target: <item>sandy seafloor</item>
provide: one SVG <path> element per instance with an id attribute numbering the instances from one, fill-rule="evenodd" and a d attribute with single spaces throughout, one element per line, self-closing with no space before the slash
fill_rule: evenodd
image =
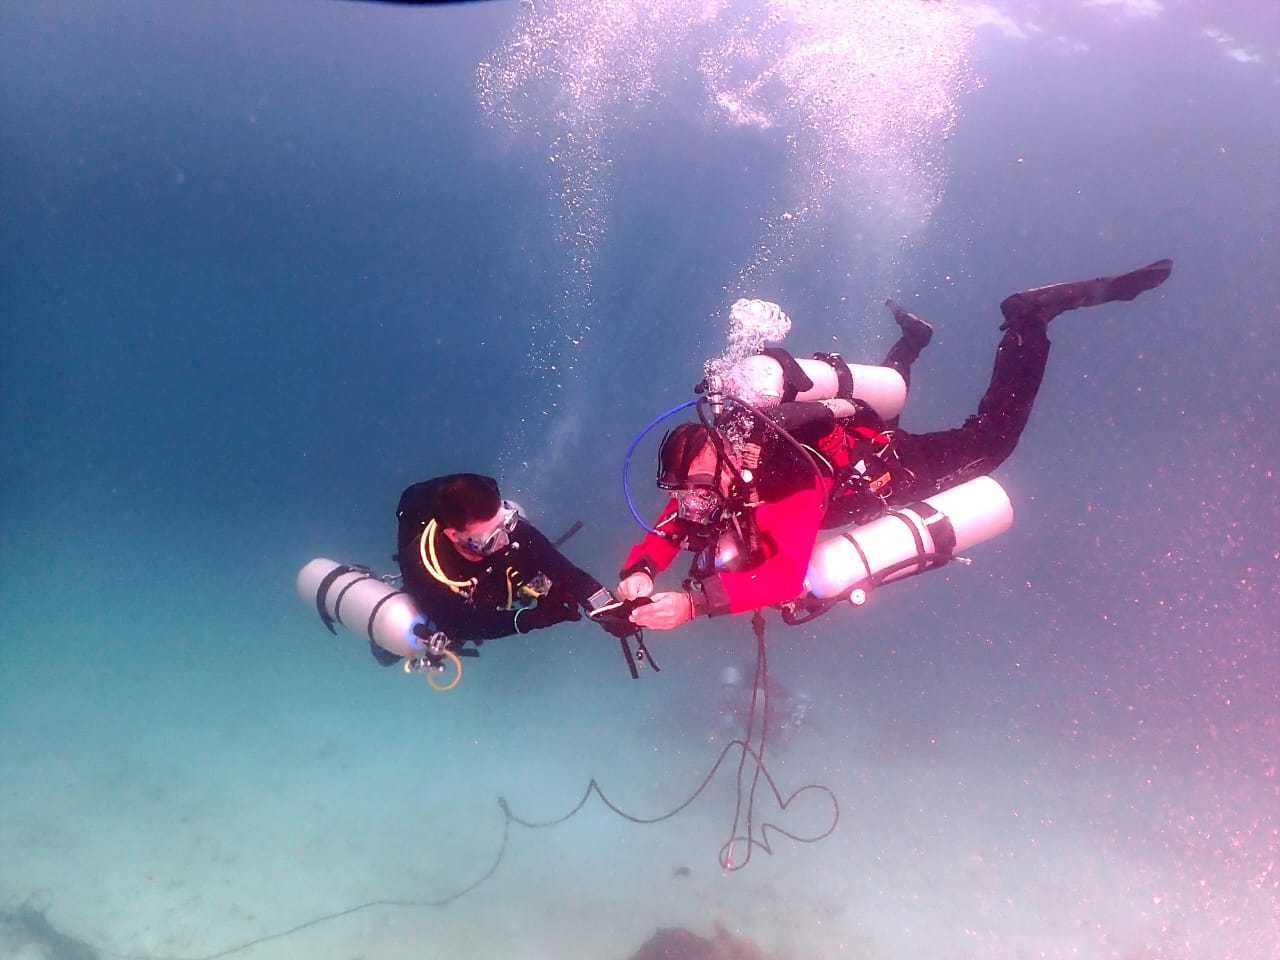
<path id="1" fill-rule="evenodd" d="M 277 4 L 0 5 L 3 107 L 0 584 L 0 959 L 251 960 L 626 960 L 660 926 L 747 937 L 776 960 L 1273 960 L 1280 955 L 1280 587 L 1277 410 L 1280 25 L 1268 5 L 1131 2 L 966 7 L 969 81 L 953 88 L 955 123 L 887 137 L 892 169 L 857 178 L 774 265 L 744 273 L 765 221 L 793 200 L 786 112 L 763 135 L 708 120 L 687 74 L 650 71 L 682 94 L 625 106 L 534 83 L 524 125 L 480 122 L 475 67 L 509 38 L 517 5 L 425 12 L 284 0 Z M 736 804 L 733 763 L 678 817 L 636 825 L 591 799 L 575 817 L 545 830 L 508 825 L 503 813 L 549 821 L 572 810 L 592 779 L 627 814 L 654 819 L 687 800 L 714 761 L 726 735 L 714 701 L 724 667 L 751 668 L 755 642 L 741 617 L 649 639 L 663 672 L 631 681 L 613 642 L 585 623 L 489 644 L 449 694 L 375 664 L 351 634 L 328 635 L 293 590 L 294 571 L 315 554 L 388 567 L 395 498 L 406 483 L 455 468 L 496 473 L 550 534 L 585 519 L 567 554 L 608 581 L 634 532 L 617 489 L 618 462 L 645 422 L 687 396 L 702 360 L 720 347 L 726 298 L 758 294 L 782 301 L 797 320 L 796 353 L 834 343 L 854 359 L 876 359 L 887 341 L 882 299 L 893 294 L 939 323 L 916 375 L 906 427 L 947 427 L 968 411 L 989 367 L 998 298 L 1021 287 L 1132 267 L 1171 255 L 1175 276 L 1156 295 L 1054 323 L 1054 355 L 1031 428 L 999 476 L 1016 504 L 1015 529 L 955 566 L 793 631 L 769 620 L 770 666 L 779 684 L 812 697 L 813 718 L 766 754 L 781 791 L 819 783 L 839 799 L 839 824 L 816 844 L 775 835 L 739 870 L 719 866 Z M 881 86 L 872 71 L 836 72 L 822 108 L 858 110 L 923 108 L 918 76 Z M 822 791 L 803 792 L 785 811 L 762 789 L 756 819 L 808 836 L 832 825 Z M 631 90 L 630 63 L 585 16 L 580 55 Z M 555 166 L 584 143 L 613 150 L 603 168 Z M 881 0 L 865 36 L 910 10 L 907 0 Z M 642 508 L 656 509 L 646 446 L 635 474 Z M 554 236 L 577 225 L 596 233 L 561 250 Z M 679 47 L 655 26 L 653 51 Z"/>
<path id="2" fill-rule="evenodd" d="M 202 958 L 369 900 L 445 900 L 483 874 L 504 842 L 500 795 L 525 819 L 552 819 L 571 809 L 593 776 L 615 803 L 640 817 L 656 816 L 685 799 L 717 756 L 722 726 L 696 694 L 718 684 L 718 666 L 684 657 L 679 643 L 654 641 L 663 674 L 630 681 L 615 653 L 584 628 L 566 631 L 537 656 L 547 673 L 489 655 L 451 694 L 430 693 L 417 678 L 374 670 L 358 644 L 324 635 L 282 611 L 261 611 L 271 636 L 292 645 L 286 654 L 254 645 L 258 632 L 223 621 L 200 630 L 123 607 L 124 635 L 63 658 L 32 655 L 9 666 L 57 695 L 5 705 L 5 893 L 8 904 L 43 910 L 52 926 L 111 955 Z M 817 782 L 837 793 L 841 819 L 835 834 L 811 846 L 772 836 L 773 851 L 728 874 L 716 862 L 734 811 L 732 763 L 688 811 L 657 826 L 630 825 L 592 802 L 565 824 L 540 831 L 513 826 L 497 873 L 475 891 L 444 907 L 374 907 L 244 951 L 260 957 L 626 957 L 659 926 L 683 926 L 709 936 L 717 923 L 780 957 L 1265 957 L 1276 933 L 1271 808 L 1188 749 L 1173 762 L 1145 765 L 1142 750 L 1071 723 L 1013 718 L 992 704 L 951 716 L 920 683 L 896 713 L 871 675 L 844 691 L 813 667 L 774 664 L 779 680 L 806 685 L 819 706 L 813 723 L 780 745 L 769 768 L 784 792 Z M 824 799 L 808 794 L 784 814 L 764 795 L 756 815 L 802 833 L 824 830 L 831 814 Z M 124 667 L 116 654 L 134 629 L 159 632 L 187 656 Z M 33 960 L 64 955 L 36 944 L 13 922 L 3 927 L 5 956 Z M 917 673 L 909 645 L 890 654 L 867 657 L 879 677 Z M 720 663 L 748 661 L 752 638 L 724 629 Z M 17 608 L 17 615 L 51 617 L 49 608 Z M 44 620 L 74 633 L 74 621 Z"/>

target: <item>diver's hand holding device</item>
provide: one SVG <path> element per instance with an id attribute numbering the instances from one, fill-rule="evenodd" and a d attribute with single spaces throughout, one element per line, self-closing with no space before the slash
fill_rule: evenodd
<path id="1" fill-rule="evenodd" d="M 604 604 L 589 611 L 588 616 L 617 638 L 629 636 L 638 632 L 641 628 L 630 620 L 631 612 L 638 607 L 652 602 L 651 598 L 646 596 L 631 599 L 617 600 Z"/>

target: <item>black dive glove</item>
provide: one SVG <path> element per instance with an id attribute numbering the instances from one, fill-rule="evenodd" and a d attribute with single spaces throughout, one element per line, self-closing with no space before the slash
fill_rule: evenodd
<path id="1" fill-rule="evenodd" d="M 625 639 L 639 634 L 642 628 L 633 623 L 617 620 L 601 620 L 597 621 L 606 632 L 617 639 Z"/>
<path id="2" fill-rule="evenodd" d="M 582 618 L 577 602 L 565 587 L 557 584 L 546 594 L 539 599 L 535 607 L 523 609 L 516 615 L 515 626 L 518 633 L 523 634 L 567 621 L 577 621 Z"/>

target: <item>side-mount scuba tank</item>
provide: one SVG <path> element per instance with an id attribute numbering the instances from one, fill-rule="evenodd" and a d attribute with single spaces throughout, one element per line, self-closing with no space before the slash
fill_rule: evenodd
<path id="1" fill-rule="evenodd" d="M 737 362 L 722 374 L 723 389 L 755 409 L 767 410 L 783 402 L 816 400 L 855 399 L 867 404 L 881 419 L 891 420 L 901 414 L 907 398 L 907 385 L 900 373 L 889 367 L 847 363 L 837 354 L 823 354 L 811 359 L 795 358 L 782 349 L 772 348 Z"/>
<path id="2" fill-rule="evenodd" d="M 327 629 L 334 633 L 335 622 L 376 644 L 375 654 L 382 663 L 394 663 L 396 658 L 404 658 L 405 673 L 426 672 L 429 685 L 438 690 L 452 689 L 461 678 L 460 656 L 476 656 L 476 651 L 458 647 L 425 616 L 406 592 L 397 589 L 365 567 L 342 564 L 327 558 L 316 558 L 305 565 L 296 576 L 296 589 L 303 602 L 313 605 Z M 437 679 L 450 665 L 454 676 L 444 681 Z"/>
<path id="3" fill-rule="evenodd" d="M 305 565 L 297 574 L 296 587 L 301 600 L 314 605 L 326 627 L 333 633 L 333 624 L 338 623 L 398 657 L 415 657 L 426 651 L 426 641 L 415 631 L 428 623 L 408 593 L 396 589 L 364 567 L 342 564 L 327 558 L 316 558 Z"/>
<path id="4" fill-rule="evenodd" d="M 792 624 L 806 623 L 845 599 L 858 608 L 867 602 L 870 592 L 883 584 L 932 570 L 958 559 L 958 553 L 1007 531 L 1013 523 L 1013 509 L 1006 491 L 991 476 L 979 476 L 909 505 L 899 507 L 883 516 L 818 542 L 810 557 L 803 596 L 783 608 L 783 619 Z"/>

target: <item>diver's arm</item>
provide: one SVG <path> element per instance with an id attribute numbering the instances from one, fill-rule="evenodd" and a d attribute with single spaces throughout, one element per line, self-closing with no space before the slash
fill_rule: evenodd
<path id="1" fill-rule="evenodd" d="M 586 571 L 573 564 L 535 526 L 523 520 L 517 528 L 515 536 L 524 546 L 532 566 L 549 577 L 553 584 L 562 584 L 581 608 L 589 610 L 603 602 L 608 602 L 613 599 L 601 582 Z"/>
<path id="2" fill-rule="evenodd" d="M 680 545 L 672 539 L 650 531 L 639 544 L 633 545 L 625 560 L 619 575 L 621 581 L 638 572 L 645 572 L 652 582 L 658 573 L 668 568 L 680 553 Z M 668 503 L 655 524 L 655 529 L 662 530 L 668 527 L 675 516 L 677 507 L 673 498 Z"/>

